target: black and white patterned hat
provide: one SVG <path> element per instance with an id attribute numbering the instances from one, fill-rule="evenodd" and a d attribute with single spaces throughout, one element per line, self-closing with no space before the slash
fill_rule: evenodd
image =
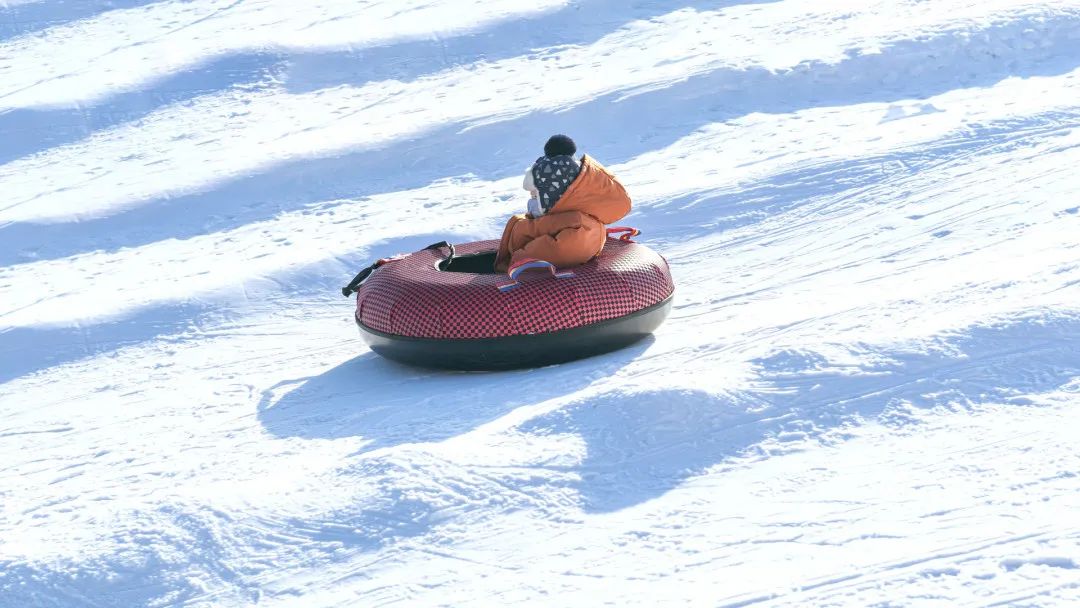
<path id="1" fill-rule="evenodd" d="M 542 156 L 535 161 L 532 167 L 533 182 L 539 194 L 539 201 L 545 212 L 551 209 L 568 188 L 580 172 L 580 163 L 569 155 L 560 155 L 558 156 Z"/>

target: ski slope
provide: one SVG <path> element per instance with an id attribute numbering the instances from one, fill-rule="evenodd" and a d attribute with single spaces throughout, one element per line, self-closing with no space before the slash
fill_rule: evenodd
<path id="1" fill-rule="evenodd" d="M 0 0 L 0 607 L 316 606 L 1080 606 L 1080 599 L 1080 128 L 1080 3 L 1076 0 L 699 0 L 310 0 Z M 677 293 L 672 315 L 653 337 L 622 351 L 559 366 L 503 373 L 449 373 L 403 367 L 367 351 L 339 288 L 372 259 L 440 242 L 496 238 L 507 216 L 525 209 L 520 174 L 558 131 L 613 170 L 635 201 L 627 222 L 670 262 Z"/>

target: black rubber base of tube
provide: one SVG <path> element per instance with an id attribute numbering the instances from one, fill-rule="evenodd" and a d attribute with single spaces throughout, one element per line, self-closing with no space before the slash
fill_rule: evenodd
<path id="1" fill-rule="evenodd" d="M 408 337 L 388 334 L 366 327 L 357 320 L 360 333 L 373 351 L 389 359 L 414 366 L 458 370 L 502 370 L 538 367 L 575 360 L 609 352 L 628 346 L 645 338 L 661 325 L 670 312 L 673 297 L 669 297 L 660 303 L 622 317 L 575 328 L 548 333 L 477 339 L 432 339 Z"/>

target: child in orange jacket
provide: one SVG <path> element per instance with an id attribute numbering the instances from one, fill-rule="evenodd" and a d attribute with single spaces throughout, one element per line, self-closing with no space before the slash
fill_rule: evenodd
<path id="1" fill-rule="evenodd" d="M 560 268 L 575 266 L 586 262 L 600 253 L 606 240 L 605 226 L 624 217 L 631 210 L 631 201 L 624 188 L 602 165 L 585 154 L 579 161 L 573 158 L 576 148 L 573 141 L 565 135 L 555 135 L 545 145 L 545 155 L 539 158 L 527 172 L 522 186 L 532 194 L 527 215 L 518 214 L 510 218 L 504 229 L 495 264 L 496 272 L 506 272 L 508 268 L 525 259 L 544 260 Z"/>

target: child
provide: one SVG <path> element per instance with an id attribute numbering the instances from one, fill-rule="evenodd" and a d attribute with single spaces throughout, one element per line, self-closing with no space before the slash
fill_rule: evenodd
<path id="1" fill-rule="evenodd" d="M 598 162 L 584 154 L 580 160 L 573 159 L 576 149 L 573 140 L 564 135 L 554 135 L 544 145 L 545 154 L 536 160 L 526 173 L 523 186 L 532 196 L 528 205 L 528 215 L 513 215 L 505 226 L 495 263 L 496 272 L 506 272 L 508 268 L 526 259 L 544 260 L 560 268 L 582 265 L 600 253 L 606 240 L 605 226 L 624 217 L 631 210 L 631 201 L 622 185 Z"/>

